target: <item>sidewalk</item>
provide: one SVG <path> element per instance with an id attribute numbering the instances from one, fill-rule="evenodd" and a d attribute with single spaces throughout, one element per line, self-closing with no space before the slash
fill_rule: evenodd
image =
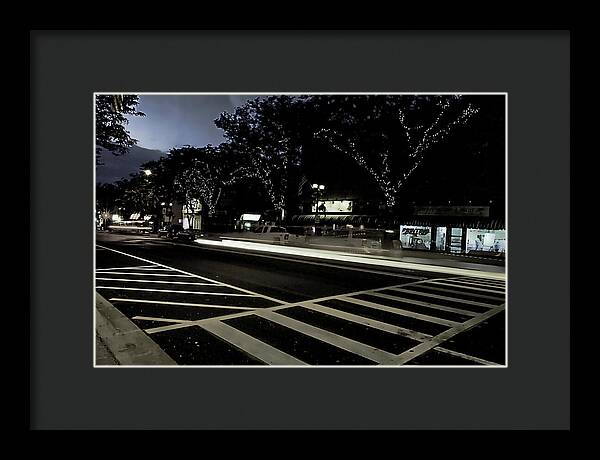
<path id="1" fill-rule="evenodd" d="M 119 363 L 111 352 L 110 350 L 98 334 L 96 331 L 96 365 L 104 366 L 105 365 L 111 366 L 114 365 L 118 365 Z"/>
<path id="2" fill-rule="evenodd" d="M 96 359 L 95 366 L 136 365 L 144 365 L 148 366 L 155 365 L 176 365 L 175 361 L 169 356 L 139 328 L 102 296 L 96 292 L 95 324 L 96 332 Z"/>

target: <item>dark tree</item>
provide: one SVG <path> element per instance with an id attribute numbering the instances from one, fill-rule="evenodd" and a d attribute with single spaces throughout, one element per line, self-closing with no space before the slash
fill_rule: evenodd
<path id="1" fill-rule="evenodd" d="M 173 176 L 176 193 L 188 207 L 192 208 L 197 199 L 205 206 L 209 215 L 214 214 L 224 188 L 250 175 L 250 168 L 243 164 L 240 154 L 228 144 L 222 144 L 216 147 L 209 144 L 204 147 L 185 146 L 180 148 L 174 148 L 169 151 L 169 155 L 165 163 L 170 164 L 169 170 L 173 172 Z"/>
<path id="2" fill-rule="evenodd" d="M 97 95 L 95 103 L 96 133 L 96 160 L 97 164 L 101 164 L 101 147 L 111 152 L 115 155 L 122 155 L 127 153 L 131 147 L 137 143 L 136 139 L 131 138 L 130 134 L 125 127 L 129 122 L 125 115 L 140 116 L 146 115 L 136 109 L 140 98 L 136 95 Z"/>
<path id="3" fill-rule="evenodd" d="M 315 132 L 315 137 L 326 141 L 329 146 L 349 156 L 369 174 L 385 198 L 386 205 L 389 211 L 395 206 L 399 193 L 409 178 L 421 164 L 427 152 L 459 126 L 464 125 L 477 111 L 476 107 L 459 96 L 389 96 L 368 95 L 364 96 L 331 96 L 311 98 L 310 103 L 315 105 L 318 111 L 327 114 L 326 124 Z"/>
<path id="4" fill-rule="evenodd" d="M 283 210 L 286 206 L 290 178 L 293 170 L 300 167 L 302 151 L 301 133 L 300 129 L 303 111 L 303 98 L 286 96 L 272 96 L 264 98 L 256 98 L 235 109 L 233 113 L 224 112 L 215 122 L 216 126 L 223 129 L 225 137 L 230 141 L 230 150 L 243 156 L 250 175 L 260 180 L 274 208 L 279 211 Z"/>

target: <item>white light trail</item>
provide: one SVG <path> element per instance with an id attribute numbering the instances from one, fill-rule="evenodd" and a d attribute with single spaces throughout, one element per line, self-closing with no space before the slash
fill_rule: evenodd
<path id="1" fill-rule="evenodd" d="M 225 248 L 256 250 L 263 252 L 309 257 L 321 259 L 332 260 L 368 265 L 382 266 L 393 268 L 417 270 L 422 271 L 466 276 L 501 280 L 505 280 L 507 274 L 498 272 L 489 272 L 484 270 L 480 270 L 413 263 L 370 257 L 364 255 L 348 254 L 342 254 L 332 251 L 268 244 L 226 239 L 221 240 L 223 241 L 198 239 L 194 242 L 201 245 Z"/>

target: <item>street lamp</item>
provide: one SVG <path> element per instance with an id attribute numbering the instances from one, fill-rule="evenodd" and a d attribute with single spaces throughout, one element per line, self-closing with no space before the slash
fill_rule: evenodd
<path id="1" fill-rule="evenodd" d="M 148 169 L 146 169 L 143 171 L 146 176 L 150 176 L 152 173 L 152 171 Z"/>

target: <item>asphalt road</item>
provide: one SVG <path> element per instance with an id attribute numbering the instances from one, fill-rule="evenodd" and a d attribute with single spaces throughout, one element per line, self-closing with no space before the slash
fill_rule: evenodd
<path id="1" fill-rule="evenodd" d="M 218 248 L 173 242 L 153 236 L 122 235 L 98 233 L 96 237 L 96 290 L 143 330 L 180 365 L 339 365 L 472 366 L 505 365 L 505 286 L 503 281 L 432 272 L 355 264 L 336 260 L 320 260 L 296 256 L 269 254 L 247 250 Z"/>

